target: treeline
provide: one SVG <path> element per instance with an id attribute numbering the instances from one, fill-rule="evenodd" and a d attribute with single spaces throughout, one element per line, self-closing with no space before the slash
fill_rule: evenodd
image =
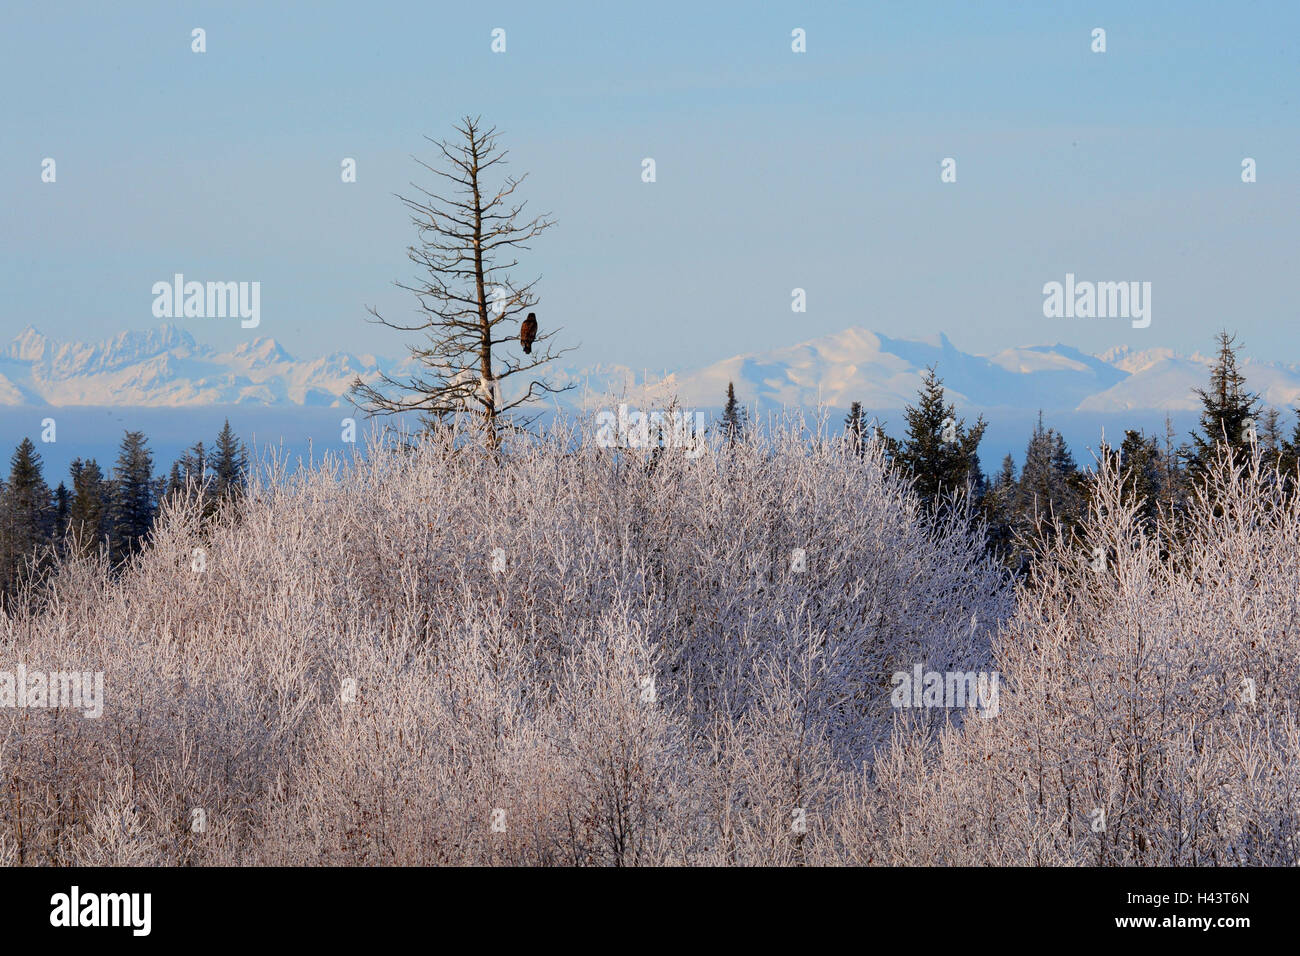
<path id="1" fill-rule="evenodd" d="M 173 463 L 167 477 L 153 474 L 153 457 L 142 432 L 126 431 L 111 475 L 94 460 L 75 459 L 70 466 L 72 486 L 48 487 L 34 442 L 25 438 L 11 456 L 8 480 L 0 480 L 0 600 L 14 593 L 26 575 L 42 571 L 61 554 L 105 551 L 115 566 L 139 551 L 167 497 L 188 490 L 201 496 L 207 515 L 243 488 L 248 465 L 247 452 L 227 420 L 210 451 L 200 441 Z M 1020 472 L 1009 454 L 995 473 L 985 474 L 978 452 L 987 424 L 982 417 L 969 424 L 945 398 L 942 380 L 932 366 L 919 389 L 917 404 L 905 408 L 903 437 L 888 436 L 883 422 L 869 421 L 861 403 L 854 401 L 844 423 L 846 440 L 862 453 L 871 437 L 880 442 L 888 460 L 908 478 L 926 510 L 934 512 L 949 505 L 955 495 L 966 495 L 987 526 L 987 545 L 1012 572 L 1025 573 L 1045 536 L 1080 526 L 1094 494 L 1094 469 L 1079 464 L 1060 433 L 1040 420 L 1029 438 Z M 1300 461 L 1300 422 L 1284 437 L 1278 409 L 1262 407 L 1261 397 L 1247 390 L 1234 336 L 1221 332 L 1208 386 L 1197 390 L 1202 406 L 1199 432 L 1177 444 L 1169 421 L 1162 436 L 1127 429 L 1118 449 L 1103 442 L 1099 454 L 1113 457 L 1123 475 L 1126 504 L 1134 505 L 1153 526 L 1158 512 L 1178 517 L 1216 456 L 1227 451 L 1239 465 L 1258 452 L 1263 464 L 1294 481 Z M 718 429 L 729 444 L 743 439 L 750 427 L 731 383 Z"/>
<path id="2" fill-rule="evenodd" d="M 52 490 L 44 478 L 42 460 L 31 438 L 24 438 L 11 457 L 8 479 L 0 479 L 0 602 L 13 595 L 27 577 L 41 572 L 62 555 L 94 553 L 102 548 L 115 566 L 140 550 L 167 498 L 184 492 L 201 496 L 206 515 L 214 513 L 222 500 L 236 497 L 246 484 L 248 453 L 227 420 L 210 451 L 200 440 L 173 463 L 167 476 L 155 475 L 153 455 L 142 431 L 125 431 L 113 471 L 107 474 L 96 460 L 76 458 L 70 464 L 71 489 L 62 481 Z"/>
<path id="3" fill-rule="evenodd" d="M 1008 453 L 995 474 L 985 474 L 977 451 L 988 423 L 981 417 L 970 425 L 945 398 L 942 380 L 933 366 L 927 372 L 916 404 L 904 409 L 905 431 L 900 439 L 884 433 L 887 423 L 870 421 L 860 402 L 854 402 L 844 422 L 846 440 L 862 451 L 871 436 L 880 441 L 890 462 L 908 476 L 926 509 L 933 512 L 947 505 L 955 494 L 968 495 L 988 529 L 988 546 L 1014 572 L 1028 571 L 1036 545 L 1059 528 L 1068 534 L 1080 525 L 1093 497 L 1095 468 L 1079 464 L 1060 432 L 1045 425 L 1041 411 L 1018 474 L 1013 457 Z M 1300 457 L 1300 421 L 1284 436 L 1278 409 L 1263 406 L 1259 395 L 1249 392 L 1238 362 L 1239 347 L 1232 335 L 1222 331 L 1207 387 L 1196 389 L 1202 406 L 1199 431 L 1177 442 L 1169 418 L 1163 435 L 1149 435 L 1138 429 L 1126 430 L 1118 449 L 1103 441 L 1097 455 L 1110 455 L 1124 479 L 1125 503 L 1136 507 L 1152 527 L 1161 511 L 1175 518 L 1186 511 L 1191 496 L 1217 456 L 1226 452 L 1240 466 L 1257 451 L 1267 472 L 1275 470 L 1294 484 Z M 749 429 L 743 409 L 730 383 L 719 430 L 734 442 Z"/>

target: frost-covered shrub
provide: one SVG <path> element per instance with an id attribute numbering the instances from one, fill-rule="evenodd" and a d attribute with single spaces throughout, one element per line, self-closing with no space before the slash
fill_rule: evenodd
<path id="1" fill-rule="evenodd" d="M 820 862 L 850 852 L 836 826 L 897 724 L 933 737 L 953 714 L 923 711 L 900 718 L 890 704 L 891 674 L 918 664 L 941 670 L 988 667 L 990 635 L 1011 609 L 1011 593 L 959 506 L 932 522 L 874 445 L 860 456 L 828 438 L 824 426 L 787 418 L 751 440 L 691 458 L 680 449 L 601 448 L 592 429 L 568 423 L 540 438 L 518 436 L 497 450 L 449 433 L 411 446 L 377 441 L 364 456 L 289 472 L 269 463 L 241 501 L 205 524 L 195 501 L 173 501 L 146 550 L 119 576 L 98 559 L 69 560 L 31 608 L 0 619 L 0 666 L 105 672 L 104 715 L 91 720 L 64 709 L 0 709 L 0 861 L 29 863 L 216 864 L 407 863 L 648 864 Z"/>
<path id="2" fill-rule="evenodd" d="M 1019 590 L 1016 612 L 994 639 L 994 658 L 1003 680 L 999 717 L 945 730 L 934 739 L 922 733 L 900 733 L 862 781 L 839 819 L 840 859 L 951 864 L 1295 865 L 1300 859 L 1300 735 L 1297 731 L 1300 683 L 1300 504 L 1257 458 L 1246 468 L 1222 459 L 1177 525 L 1164 516 L 1153 526 L 1142 522 L 1139 502 L 1126 501 L 1114 464 L 1103 460 L 1082 538 L 1050 542 L 1037 563 L 1033 585 Z"/>

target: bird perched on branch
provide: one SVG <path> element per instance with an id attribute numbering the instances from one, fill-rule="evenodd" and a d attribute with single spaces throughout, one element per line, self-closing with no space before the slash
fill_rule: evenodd
<path id="1" fill-rule="evenodd" d="M 530 312 L 521 325 L 520 330 L 520 341 L 525 354 L 531 354 L 531 347 L 537 335 L 538 327 L 538 323 L 534 312 Z"/>

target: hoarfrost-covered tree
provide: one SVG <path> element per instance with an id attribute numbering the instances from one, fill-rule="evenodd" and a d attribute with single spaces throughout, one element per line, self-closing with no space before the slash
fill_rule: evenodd
<path id="1" fill-rule="evenodd" d="M 1300 791 L 1300 689 L 1294 680 L 1300 649 L 1293 630 L 1294 596 L 1300 587 L 1300 502 L 1286 495 L 1255 452 L 1241 468 L 1223 446 L 1178 528 L 1152 527 L 1125 492 L 1126 480 L 1113 455 L 1102 455 L 1079 541 L 1059 532 L 1042 538 L 1032 586 L 1020 588 L 1016 613 L 994 638 L 993 659 L 1004 685 L 997 719 L 971 721 L 936 735 L 902 730 L 873 768 L 873 797 L 849 800 L 839 830 L 850 861 L 864 856 L 942 865 L 1141 865 L 1146 866 L 1295 865 L 1300 859 L 1295 795 Z"/>
<path id="2" fill-rule="evenodd" d="M 593 423 L 562 419 L 535 440 L 491 448 L 439 431 L 408 448 L 375 443 L 363 454 L 287 472 L 273 461 L 252 472 L 242 506 L 205 517 L 201 500 L 182 494 L 166 501 L 144 549 L 120 566 L 70 550 L 54 556 L 52 577 L 0 611 L 0 669 L 60 670 L 101 661 L 110 688 L 97 721 L 60 707 L 29 721 L 0 720 L 0 863 L 64 865 L 400 864 L 569 865 L 1293 865 L 1300 860 L 1300 687 L 1295 595 L 1300 591 L 1300 502 L 1255 446 L 1241 463 L 1224 444 L 1182 510 L 1147 510 L 1147 440 L 1101 452 L 1073 525 L 1051 509 L 1028 539 L 1034 571 L 1013 583 L 987 550 L 985 529 L 968 497 L 931 512 L 873 437 L 857 455 L 822 418 L 778 418 L 729 448 L 718 433 L 701 455 L 674 446 L 599 448 Z M 900 704 L 894 685 L 917 668 L 950 678 L 996 676 L 997 707 L 980 711 L 942 701 Z M 143 441 L 128 436 L 118 474 L 151 489 Z M 1059 445 L 1042 430 L 1041 462 L 1063 471 Z M 190 808 L 205 808 L 209 829 L 199 838 L 188 824 Z M 1016 480 L 1009 462 L 993 489 Z"/>
<path id="3" fill-rule="evenodd" d="M 68 555 L 52 582 L 48 609 L 19 619 L 0 616 L 0 648 L 20 646 L 29 667 L 90 659 L 103 662 L 109 688 L 102 720 L 83 721 L 62 711 L 17 733 L 0 721 L 0 785 L 13 799 L 0 819 L 0 844 L 25 861 L 196 865 L 237 863 L 626 865 L 826 862 L 836 857 L 845 793 L 894 732 L 890 675 L 920 663 L 943 670 L 986 666 L 990 636 L 1011 611 L 1011 594 L 966 514 L 933 520 L 871 440 L 860 457 L 833 439 L 829 422 L 783 421 L 720 454 L 723 438 L 691 458 L 682 447 L 599 449 L 591 423 L 562 421 L 534 442 L 446 449 L 456 436 L 437 432 L 409 449 L 382 446 L 273 479 L 274 467 L 256 470 L 239 514 L 224 509 L 207 522 L 193 496 L 167 501 L 145 550 L 114 575 L 102 562 Z M 188 807 L 206 807 L 210 829 L 200 840 L 188 828 Z M 935 730 L 949 717 L 929 712 L 908 720 Z M 58 745 L 58 762 L 19 757 Z M 206 553 L 204 574 L 191 568 L 194 547 Z"/>

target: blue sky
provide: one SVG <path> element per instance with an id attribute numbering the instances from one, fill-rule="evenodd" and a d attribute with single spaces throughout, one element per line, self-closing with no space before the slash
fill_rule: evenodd
<path id="1" fill-rule="evenodd" d="M 0 40 L 3 127 L 0 339 L 30 324 L 59 337 L 94 339 L 153 325 L 151 285 L 182 271 L 188 278 L 262 282 L 262 326 L 244 331 L 237 320 L 177 319 L 201 341 L 225 347 L 269 334 L 298 356 L 341 350 L 402 354 L 404 338 L 364 323 L 367 305 L 404 320 L 414 301 L 391 284 L 414 276 L 404 251 L 415 235 L 394 193 L 431 179 L 411 161 L 468 112 L 499 126 L 531 207 L 559 220 L 526 257 L 521 276 L 539 275 L 543 326 L 563 325 L 574 363 L 619 362 L 639 369 L 683 368 L 860 325 L 905 338 L 943 332 L 967 352 L 1058 341 L 1095 352 L 1117 344 L 1207 350 L 1218 327 L 1238 330 L 1249 354 L 1300 362 L 1294 285 L 1300 201 L 1300 3 L 1033 3 L 691 4 L 170 3 L 34 5 L 5 11 Z M 1151 281 L 1152 325 L 1137 330 L 1121 319 L 1044 319 L 1041 286 L 1070 272 L 1083 279 Z M 357 158 L 358 183 L 340 183 L 341 158 Z M 959 181 L 940 183 L 939 162 L 954 156 Z M 808 313 L 790 312 L 792 288 L 807 289 Z M 56 158 L 58 183 L 40 182 L 41 159 Z M 191 28 L 207 30 L 207 53 L 190 52 Z M 790 52 L 792 28 L 807 30 L 807 54 Z M 1107 53 L 1090 52 L 1092 28 L 1107 29 Z M 490 52 L 492 28 L 507 30 L 507 53 Z M 656 159 L 658 182 L 640 182 L 642 158 Z M 1241 183 L 1240 162 L 1257 160 L 1258 183 Z"/>

